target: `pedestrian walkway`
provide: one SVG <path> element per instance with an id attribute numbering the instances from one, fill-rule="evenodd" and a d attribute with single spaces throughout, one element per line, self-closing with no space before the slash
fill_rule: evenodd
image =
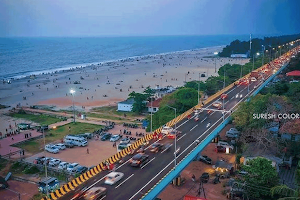
<path id="1" fill-rule="evenodd" d="M 18 134 L 7 137 L 0 140 L 0 155 L 3 156 L 10 154 L 14 154 L 16 152 L 22 150 L 19 148 L 11 146 L 12 145 L 19 143 L 23 141 L 30 140 L 30 139 L 38 137 L 42 135 L 42 133 L 40 133 L 35 130 L 24 130 L 26 131 L 22 131 Z M 27 135 L 25 134 L 28 134 L 28 137 L 26 137 Z"/>

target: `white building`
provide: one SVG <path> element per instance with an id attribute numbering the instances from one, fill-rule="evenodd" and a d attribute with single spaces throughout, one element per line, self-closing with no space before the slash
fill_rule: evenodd
<path id="1" fill-rule="evenodd" d="M 133 106 L 134 102 L 135 102 L 133 98 L 129 98 L 131 99 L 128 99 L 124 101 L 118 103 L 118 111 L 126 111 L 128 112 L 132 111 Z"/>
<path id="2" fill-rule="evenodd" d="M 246 54 L 231 54 L 231 56 L 229 57 L 234 58 L 248 58 L 248 55 Z"/>

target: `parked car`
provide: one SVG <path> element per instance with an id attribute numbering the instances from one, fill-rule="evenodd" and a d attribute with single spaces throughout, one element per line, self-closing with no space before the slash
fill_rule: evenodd
<path id="1" fill-rule="evenodd" d="M 174 129 L 171 127 L 165 126 L 165 128 L 164 126 L 161 132 L 161 133 L 166 135 L 172 131 Z"/>
<path id="2" fill-rule="evenodd" d="M 239 136 L 239 134 L 232 133 L 226 132 L 225 136 L 229 138 L 238 138 Z"/>
<path id="3" fill-rule="evenodd" d="M 81 174 L 87 171 L 88 169 L 88 168 L 84 166 L 80 166 L 76 168 L 76 173 Z"/>
<path id="4" fill-rule="evenodd" d="M 201 161 L 207 164 L 212 164 L 212 162 L 211 158 L 207 157 L 209 156 L 204 155 L 200 155 L 199 157 L 199 161 Z"/>
<path id="5" fill-rule="evenodd" d="M 59 181 L 55 178 L 49 177 L 45 179 L 44 179 L 38 183 L 38 187 L 39 191 L 43 193 L 47 193 L 47 191 L 48 189 L 48 192 L 52 192 L 59 188 Z"/>
<path id="6" fill-rule="evenodd" d="M 59 159 L 53 159 L 49 162 L 49 166 L 54 167 L 58 165 L 60 165 L 58 164 L 62 161 Z"/>
<path id="7" fill-rule="evenodd" d="M 110 139 L 112 134 L 108 133 L 104 134 L 101 138 L 101 141 L 105 141 L 109 139 Z"/>
<path id="8" fill-rule="evenodd" d="M 64 145 L 68 148 L 73 148 L 74 147 L 74 143 L 70 142 L 65 142 Z"/>
<path id="9" fill-rule="evenodd" d="M 58 169 L 64 170 L 67 169 L 67 168 L 69 164 L 68 162 L 61 162 L 58 167 Z"/>
<path id="10" fill-rule="evenodd" d="M 217 146 L 216 145 L 215 150 L 218 154 L 219 152 L 224 153 L 226 152 L 226 148 L 222 146 Z"/>
<path id="11" fill-rule="evenodd" d="M 222 146 L 226 148 L 228 147 L 229 148 L 233 150 L 234 148 L 232 145 L 227 142 L 223 141 L 219 141 L 217 144 L 217 146 Z"/>
<path id="12" fill-rule="evenodd" d="M 93 187 L 88 190 L 83 192 L 85 193 L 82 195 L 84 200 L 98 199 L 102 199 L 105 195 L 106 197 L 107 189 L 104 187 Z"/>
<path id="13" fill-rule="evenodd" d="M 112 185 L 121 180 L 124 175 L 124 173 L 118 172 L 112 172 L 108 174 L 105 178 L 105 184 Z"/>
<path id="14" fill-rule="evenodd" d="M 150 152 L 158 153 L 158 152 L 163 150 L 164 145 L 163 145 L 159 143 L 153 143 L 150 147 Z"/>
<path id="15" fill-rule="evenodd" d="M 59 144 L 55 144 L 54 146 L 61 150 L 67 149 L 66 148 L 66 146 L 64 144 L 60 143 Z"/>
<path id="16" fill-rule="evenodd" d="M 41 157 L 34 158 L 36 159 L 32 162 L 35 164 L 43 164 L 44 162 L 45 157 L 43 156 Z"/>
<path id="17" fill-rule="evenodd" d="M 110 139 L 111 142 L 115 142 L 119 140 L 120 138 L 120 136 L 118 135 L 112 135 Z"/>
<path id="18" fill-rule="evenodd" d="M 235 134 L 239 134 L 240 132 L 235 128 L 231 128 L 225 133 Z"/>
<path id="19" fill-rule="evenodd" d="M 130 139 L 128 138 L 123 138 L 120 142 L 120 144 L 129 144 L 130 143 Z"/>
<path id="20" fill-rule="evenodd" d="M 51 153 L 58 153 L 59 151 L 59 149 L 52 145 L 46 145 L 45 148 L 45 150 Z"/>
<path id="21" fill-rule="evenodd" d="M 76 163 L 72 163 L 68 165 L 67 170 L 69 172 L 74 172 L 78 166 L 80 164 Z"/>
<path id="22" fill-rule="evenodd" d="M 129 162 L 131 166 L 136 167 L 141 167 L 146 163 L 149 161 L 149 155 L 141 153 L 140 153 L 138 154 L 137 154 L 130 159 Z"/>
<path id="23" fill-rule="evenodd" d="M 200 178 L 201 182 L 206 183 L 209 181 L 209 174 L 205 172 L 205 173 L 202 174 Z"/>

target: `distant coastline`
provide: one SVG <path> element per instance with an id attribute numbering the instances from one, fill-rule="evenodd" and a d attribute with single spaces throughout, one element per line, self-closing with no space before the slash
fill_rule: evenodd
<path id="1" fill-rule="evenodd" d="M 0 75 L 0 79 L 20 78 L 28 76 L 32 74 L 51 73 L 55 71 L 67 70 L 78 67 L 85 67 L 93 64 L 95 65 L 100 63 L 113 62 L 124 59 L 168 54 L 173 53 L 197 50 L 205 48 L 216 47 L 226 45 L 235 39 L 243 40 L 249 37 L 245 35 L 240 36 L 232 35 L 226 35 L 224 36 L 175 36 L 169 37 L 165 36 L 157 37 L 137 37 L 83 38 L 0 38 L 0 58 L 1 62 Z"/>
<path id="2" fill-rule="evenodd" d="M 101 66 L 108 65 L 108 66 L 112 63 L 131 61 L 133 60 L 140 59 L 140 60 L 149 59 L 153 58 L 154 59 L 158 56 L 163 56 L 181 54 L 181 53 L 205 50 L 210 50 L 216 49 L 223 48 L 227 45 L 221 45 L 219 46 L 214 46 L 206 47 L 195 49 L 178 51 L 155 54 L 149 55 L 135 56 L 113 60 L 102 61 L 98 62 L 81 64 L 74 64 L 73 66 L 57 68 L 44 70 L 40 71 L 26 72 L 25 74 L 21 75 L 12 76 L 4 77 L 3 76 L 1 80 L 6 81 L 17 80 L 30 77 L 31 76 L 49 75 L 52 74 L 68 72 L 74 71 L 81 70 L 84 68 L 101 67 Z"/>

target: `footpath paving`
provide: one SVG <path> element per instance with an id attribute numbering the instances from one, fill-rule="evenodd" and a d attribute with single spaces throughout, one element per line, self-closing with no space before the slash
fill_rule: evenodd
<path id="1" fill-rule="evenodd" d="M 16 147 L 10 146 L 24 141 L 30 140 L 33 138 L 34 138 L 38 137 L 42 135 L 42 133 L 40 133 L 35 130 L 25 130 L 27 131 L 22 131 L 18 134 L 14 135 L 4 138 L 0 139 L 0 155 L 3 156 L 10 154 L 14 154 L 16 152 L 20 151 L 21 149 Z M 27 134 L 28 138 L 25 137 Z"/>

